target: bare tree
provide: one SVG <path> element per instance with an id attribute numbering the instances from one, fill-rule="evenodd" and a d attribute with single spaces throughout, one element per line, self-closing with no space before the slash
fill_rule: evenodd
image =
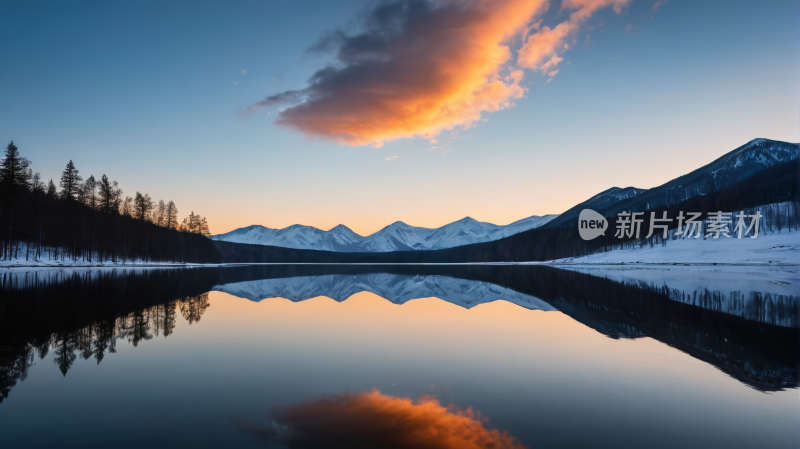
<path id="1" fill-rule="evenodd" d="M 148 193 L 143 195 L 137 191 L 133 200 L 134 210 L 133 212 L 135 217 L 141 221 L 146 221 L 149 217 L 150 212 L 153 208 L 153 202 Z"/>
<path id="2" fill-rule="evenodd" d="M 166 209 L 166 214 L 165 212 L 166 218 L 165 227 L 168 229 L 178 228 L 178 210 L 174 202 L 170 200 L 167 204 Z"/>
<path id="3" fill-rule="evenodd" d="M 192 211 L 189 216 L 184 219 L 181 226 L 181 229 L 188 232 L 209 236 L 210 234 L 210 230 L 206 218 L 196 214 Z"/>
<path id="4" fill-rule="evenodd" d="M 166 212 L 167 206 L 163 200 L 160 200 L 154 210 L 153 217 L 153 223 L 160 227 L 164 226 L 166 222 Z"/>
<path id="5" fill-rule="evenodd" d="M 120 215 L 131 217 L 133 213 L 134 206 L 133 205 L 133 197 L 127 196 L 121 204 L 120 209 Z"/>

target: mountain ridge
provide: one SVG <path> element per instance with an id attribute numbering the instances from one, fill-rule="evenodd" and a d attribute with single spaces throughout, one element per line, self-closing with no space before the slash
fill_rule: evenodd
<path id="1" fill-rule="evenodd" d="M 402 221 L 395 221 L 376 232 L 367 236 L 362 236 L 341 223 L 327 231 L 311 226 L 296 224 L 278 230 L 260 225 L 252 225 L 234 230 L 228 233 L 212 236 L 213 240 L 236 243 L 255 244 L 297 249 L 308 249 L 343 252 L 378 252 L 443 249 L 468 244 L 492 241 L 544 225 L 558 215 L 552 214 L 541 216 L 535 215 L 521 219 L 504 226 L 476 220 L 468 216 L 437 228 L 428 228 L 412 226 Z"/>
<path id="2" fill-rule="evenodd" d="M 679 203 L 693 197 L 711 193 L 748 178 L 761 171 L 780 163 L 796 159 L 800 154 L 800 144 L 778 141 L 762 138 L 756 138 L 722 155 L 710 162 L 692 171 L 649 189 L 637 189 L 643 191 L 625 198 L 621 198 L 617 201 L 591 207 L 587 205 L 590 200 L 575 206 L 549 222 L 545 227 L 552 228 L 568 224 L 571 219 L 576 218 L 583 208 L 590 208 L 606 216 L 613 215 L 624 210 L 629 211 L 644 211 Z M 600 195 L 613 189 L 597 194 Z"/>

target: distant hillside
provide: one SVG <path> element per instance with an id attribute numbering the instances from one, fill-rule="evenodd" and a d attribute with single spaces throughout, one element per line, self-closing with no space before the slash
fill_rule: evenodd
<path id="1" fill-rule="evenodd" d="M 572 208 L 550 222 L 547 227 L 562 226 L 577 217 L 581 210 L 587 208 L 592 209 L 604 215 L 614 215 L 622 211 L 642 211 L 671 206 L 695 197 L 717 191 L 744 180 L 775 165 L 796 159 L 800 153 L 800 145 L 791 143 L 758 138 L 724 155 L 712 162 L 685 175 L 679 177 L 660 186 L 645 190 L 631 188 L 625 189 L 612 188 Z M 612 201 L 592 201 L 596 198 L 611 197 Z M 621 194 L 628 190 L 628 195 Z M 614 193 L 619 193 L 615 198 Z"/>
<path id="2" fill-rule="evenodd" d="M 544 225 L 557 215 L 545 215 L 528 217 L 504 226 L 479 221 L 468 217 L 435 229 L 411 226 L 401 221 L 396 222 L 367 237 L 363 237 L 341 224 L 328 231 L 324 231 L 314 227 L 301 225 L 294 225 L 281 229 L 271 229 L 257 224 L 211 237 L 218 241 L 272 246 L 297 249 L 308 249 L 341 252 L 379 252 L 444 249 L 463 245 L 496 240 Z"/>
<path id="3" fill-rule="evenodd" d="M 576 219 L 584 209 L 601 210 L 627 199 L 633 198 L 647 191 L 646 189 L 640 189 L 632 187 L 622 188 L 616 187 L 612 187 L 573 207 L 568 210 L 549 222 L 546 226 L 551 227 L 557 226 L 570 220 Z"/>

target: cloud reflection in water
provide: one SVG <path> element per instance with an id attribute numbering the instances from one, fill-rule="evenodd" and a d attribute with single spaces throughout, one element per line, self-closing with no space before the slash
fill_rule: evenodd
<path id="1" fill-rule="evenodd" d="M 444 407 L 433 397 L 425 396 L 416 401 L 382 394 L 376 390 L 360 394 L 346 394 L 327 396 L 316 400 L 280 407 L 273 416 L 271 425 L 261 426 L 242 419 L 235 424 L 239 429 L 266 441 L 283 443 L 292 449 L 332 447 L 397 449 L 406 448 L 431 449 L 520 449 L 525 447 L 519 439 L 506 433 L 484 427 L 486 420 L 470 408 L 459 410 L 452 406 Z"/>

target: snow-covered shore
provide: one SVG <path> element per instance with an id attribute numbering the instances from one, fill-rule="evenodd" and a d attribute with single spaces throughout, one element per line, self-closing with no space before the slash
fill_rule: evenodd
<path id="1" fill-rule="evenodd" d="M 633 249 L 617 250 L 580 257 L 554 260 L 546 263 L 555 265 L 564 264 L 738 264 L 742 265 L 753 264 L 800 264 L 800 232 L 786 232 L 779 234 L 761 235 L 754 239 L 749 238 L 691 239 L 668 241 L 666 246 L 658 246 Z"/>
<path id="2" fill-rule="evenodd" d="M 0 269 L 21 268 L 29 267 L 36 268 L 44 268 L 49 267 L 60 268 L 73 268 L 82 267 L 93 268 L 152 267 L 173 267 L 196 266 L 217 266 L 220 264 L 199 264 L 175 262 L 163 262 L 143 261 L 139 260 L 114 263 L 107 261 L 101 262 L 81 260 L 73 261 L 31 260 L 25 260 L 24 257 L 10 260 L 0 260 Z"/>

